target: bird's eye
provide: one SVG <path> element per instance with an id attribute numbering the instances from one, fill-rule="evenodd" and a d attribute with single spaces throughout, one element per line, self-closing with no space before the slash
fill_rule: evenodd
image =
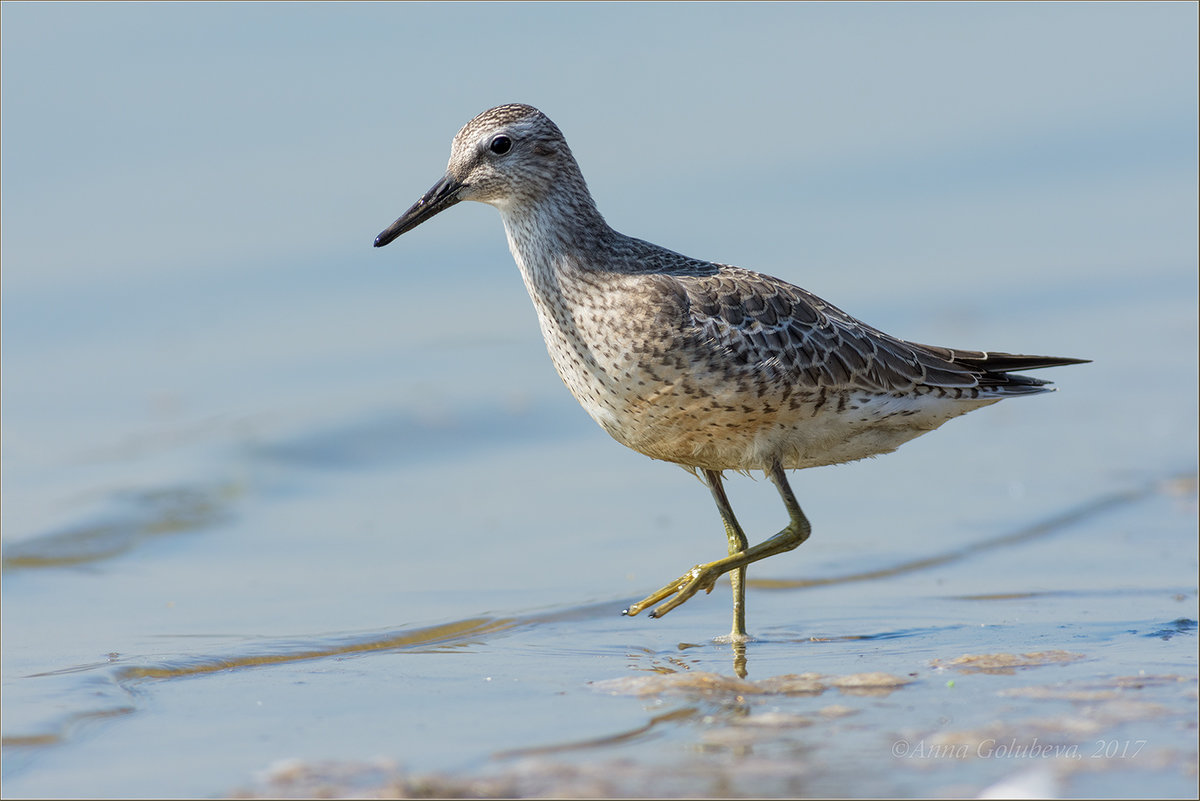
<path id="1" fill-rule="evenodd" d="M 512 142 L 510 138 L 504 135 L 497 135 L 491 142 L 489 146 L 490 151 L 498 155 L 503 155 L 510 151 L 512 146 Z"/>

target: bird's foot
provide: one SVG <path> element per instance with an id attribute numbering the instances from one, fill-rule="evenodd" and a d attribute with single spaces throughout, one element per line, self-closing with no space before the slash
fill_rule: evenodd
<path id="1" fill-rule="evenodd" d="M 641 601 L 623 610 L 622 615 L 633 616 L 674 594 L 674 597 L 651 611 L 649 617 L 658 618 L 684 603 L 702 589 L 707 593 L 711 592 L 717 580 L 723 571 L 714 567 L 715 563 L 704 565 L 697 565 L 682 576 Z"/>

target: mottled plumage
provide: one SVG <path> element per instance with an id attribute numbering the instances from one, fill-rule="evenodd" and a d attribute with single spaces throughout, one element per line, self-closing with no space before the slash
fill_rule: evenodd
<path id="1" fill-rule="evenodd" d="M 746 564 L 796 546 L 808 536 L 808 526 L 788 487 L 782 470 L 840 463 L 884 453 L 958 415 L 1008 397 L 1048 391 L 1047 382 L 1011 372 L 1080 362 L 1084 360 L 955 350 L 906 342 L 868 326 L 814 295 L 776 278 L 727 265 L 693 259 L 611 229 L 597 210 L 570 149 L 557 126 L 532 106 L 513 104 L 489 109 L 469 122 L 455 137 L 446 176 L 374 242 L 379 247 L 462 199 L 493 204 L 502 215 L 511 250 L 535 306 L 550 356 L 564 383 L 597 423 L 622 444 L 656 459 L 673 462 L 703 475 L 719 506 L 729 540 L 729 558 L 698 567 L 628 611 L 630 615 L 674 593 L 676 597 L 651 614 L 665 613 L 726 572 L 733 572 L 735 588 L 735 636 L 742 637 L 741 580 Z M 777 485 L 792 518 L 788 529 L 749 549 L 721 488 L 721 471 L 764 470 Z"/>

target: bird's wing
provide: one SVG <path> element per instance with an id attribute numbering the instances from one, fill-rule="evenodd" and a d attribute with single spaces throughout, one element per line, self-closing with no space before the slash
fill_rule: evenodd
<path id="1" fill-rule="evenodd" d="M 713 351 L 720 359 L 771 373 L 802 387 L 821 388 L 855 388 L 875 392 L 907 391 L 917 386 L 964 389 L 980 386 L 980 378 L 990 371 L 978 361 L 987 354 L 954 351 L 927 347 L 897 339 L 867 325 L 803 289 L 771 277 L 720 264 L 720 270 L 710 275 L 670 276 L 687 300 L 685 323 L 690 323 L 696 349 Z"/>

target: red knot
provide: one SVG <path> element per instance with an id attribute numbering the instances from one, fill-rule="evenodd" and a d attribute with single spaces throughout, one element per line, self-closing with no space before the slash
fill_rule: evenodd
<path id="1" fill-rule="evenodd" d="M 785 470 L 843 463 L 885 453 L 959 415 L 1008 397 L 1049 392 L 1048 382 L 1013 372 L 1086 362 L 1081 359 L 950 349 L 904 341 L 871 327 L 803 289 L 773 277 L 732 266 L 694 259 L 613 230 L 600 215 L 562 132 L 548 117 L 529 105 L 511 104 L 488 109 L 467 123 L 454 138 L 446 175 L 374 240 L 379 248 L 462 200 L 485 202 L 500 210 L 512 253 L 535 307 L 549 354 L 563 382 L 592 418 L 618 442 L 652 458 L 675 463 L 703 478 L 717 504 L 728 540 L 728 556 L 693 568 L 624 612 L 630 616 L 661 602 L 649 615 L 660 617 L 730 573 L 734 598 L 733 641 L 746 640 L 744 586 L 747 565 L 795 548 L 808 539 L 811 528 L 787 481 Z M 723 471 L 763 471 L 775 485 L 790 517 L 786 528 L 751 547 L 722 488 Z"/>

